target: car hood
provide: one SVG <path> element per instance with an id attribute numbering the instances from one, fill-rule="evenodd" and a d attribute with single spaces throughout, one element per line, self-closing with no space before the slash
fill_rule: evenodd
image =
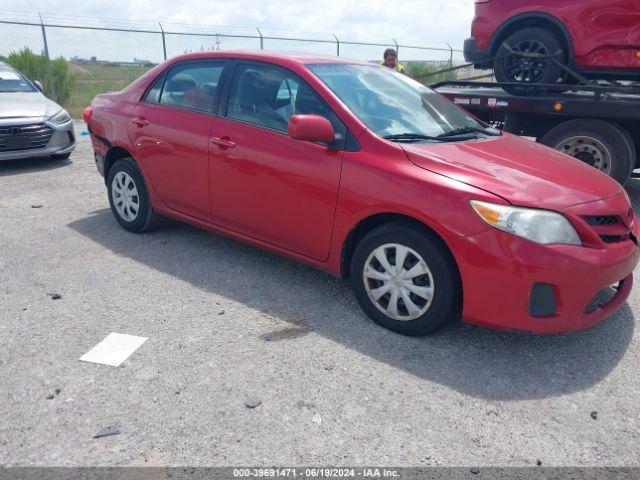
<path id="1" fill-rule="evenodd" d="M 28 121 L 41 121 L 50 117 L 60 111 L 62 107 L 47 98 L 41 92 L 0 92 L 0 124 L 4 124 Z"/>
<path id="2" fill-rule="evenodd" d="M 616 181 L 592 167 L 574 158 L 529 140 L 507 134 L 499 137 L 483 140 L 436 144 L 430 143 L 402 144 L 407 156 L 417 166 L 498 195 L 514 205 L 560 210 L 573 205 L 595 201 L 615 195 L 622 189 Z"/>

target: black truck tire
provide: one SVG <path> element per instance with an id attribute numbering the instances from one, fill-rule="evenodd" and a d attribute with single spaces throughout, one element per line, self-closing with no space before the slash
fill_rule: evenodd
<path id="1" fill-rule="evenodd" d="M 607 174 L 623 185 L 629 178 L 635 166 L 636 158 L 635 147 L 630 135 L 621 127 L 614 123 L 601 120 L 587 119 L 575 119 L 560 124 L 553 128 L 540 139 L 540 143 L 559 150 L 595 167 Z"/>

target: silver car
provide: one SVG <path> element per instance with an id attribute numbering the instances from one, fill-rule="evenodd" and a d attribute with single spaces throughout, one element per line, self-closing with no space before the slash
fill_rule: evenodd
<path id="1" fill-rule="evenodd" d="M 30 81 L 19 72 L 7 64 L 0 62 L 0 160 L 4 160 L 46 156 L 63 159 L 68 158 L 75 147 L 75 137 L 72 122 L 68 113 L 61 106 L 44 96 L 39 83 Z"/>

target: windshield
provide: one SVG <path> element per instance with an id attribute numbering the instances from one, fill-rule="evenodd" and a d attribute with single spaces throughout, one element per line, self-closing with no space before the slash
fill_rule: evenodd
<path id="1" fill-rule="evenodd" d="M 432 90 L 404 75 L 388 69 L 376 66 L 341 64 L 317 64 L 308 66 L 370 130 L 383 137 L 411 134 L 433 137 L 462 129 L 483 129 L 484 126 L 446 99 Z"/>
<path id="2" fill-rule="evenodd" d="M 36 91 L 32 84 L 16 71 L 9 68 L 0 66 L 0 92 L 32 92 Z"/>

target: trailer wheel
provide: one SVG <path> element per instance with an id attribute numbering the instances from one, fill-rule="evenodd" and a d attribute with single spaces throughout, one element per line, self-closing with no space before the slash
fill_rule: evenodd
<path id="1" fill-rule="evenodd" d="M 624 185 L 630 176 L 634 166 L 636 157 L 635 147 L 628 133 L 616 124 L 600 120 L 584 119 L 575 119 L 556 126 L 540 139 L 541 143 L 574 157 L 602 171 Z"/>

